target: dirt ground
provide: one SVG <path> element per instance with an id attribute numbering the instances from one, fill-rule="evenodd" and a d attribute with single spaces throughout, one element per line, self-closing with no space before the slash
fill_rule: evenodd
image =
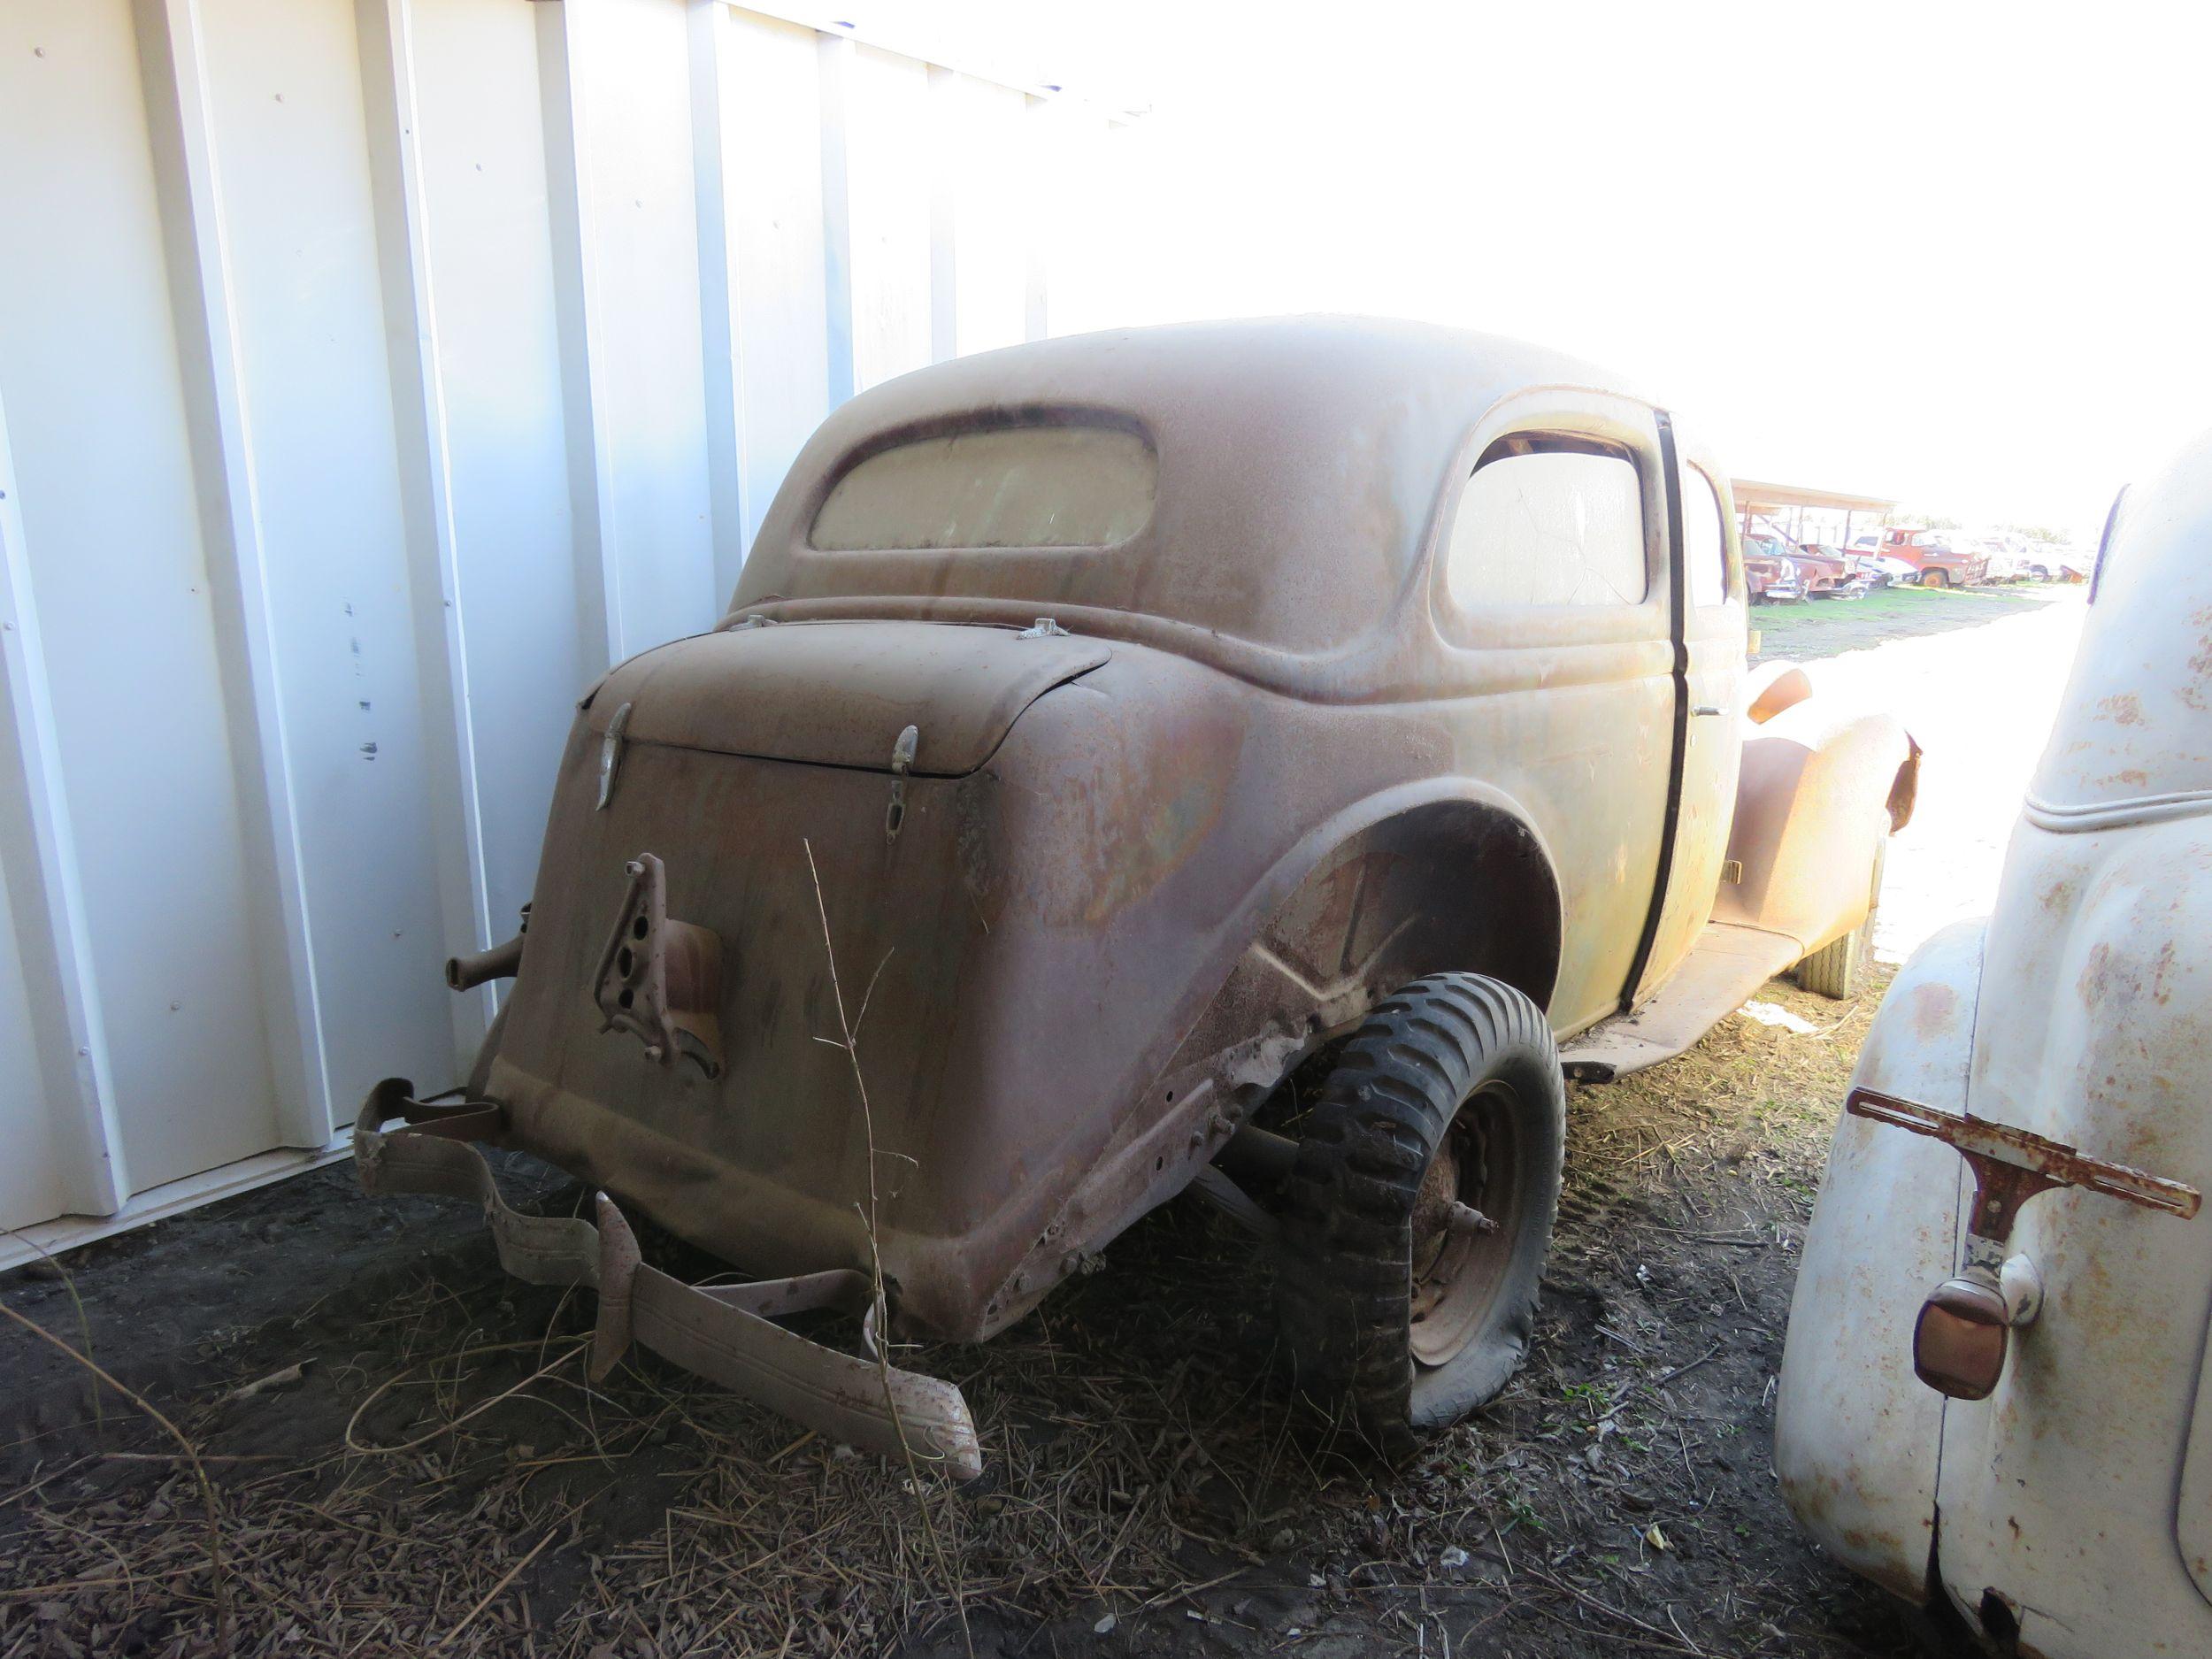
<path id="1" fill-rule="evenodd" d="M 472 1213 L 426 1201 L 368 1201 L 327 1171 L 81 1253 L 67 1281 L 50 1268 L 16 1275 L 5 1304 L 115 1367 L 180 1433 L 111 1392 L 97 1402 L 77 1367 L 18 1330 L 8 1333 L 9 1414 L 0 1425 L 0 1655 L 218 1652 L 207 1504 L 180 1446 L 190 1443 L 211 1485 L 239 1653 L 646 1655 L 962 1651 L 960 1607 L 978 1653 L 1591 1655 L 1614 1653 L 1876 1655 L 1913 1651 L 1902 1613 L 1822 1560 L 1789 1522 L 1770 1474 L 1770 1402 L 1796 1255 L 1841 1088 L 1875 997 L 1834 1005 L 1778 983 L 1765 995 L 1819 1027 L 1807 1036 L 1733 1016 L 1692 1056 L 1620 1085 L 1574 1090 L 1567 1195 L 1533 1359 L 1498 1403 L 1394 1471 L 1310 1417 L 1274 1381 L 1266 1266 L 1236 1233 L 1187 1200 L 1157 1213 L 1108 1251 L 1104 1268 L 984 1348 L 918 1350 L 908 1363 L 960 1381 L 979 1413 L 989 1468 L 967 1488 L 844 1452 L 720 1396 L 648 1356 L 590 1389 L 577 1356 L 585 1308 L 503 1279 Z M 556 1181 L 537 1196 L 565 1210 L 582 1194 Z"/>
<path id="2" fill-rule="evenodd" d="M 472 1654 L 647 1659 L 727 1654 L 1504 1655 L 1940 1654 L 1942 1639 L 1824 1558 L 1791 1523 L 1770 1474 L 1771 1399 L 1798 1251 L 1843 1088 L 1879 989 L 1845 1005 L 1776 982 L 1761 994 L 1809 1030 L 1732 1015 L 1691 1055 L 1617 1086 L 1574 1088 L 1563 1214 L 1532 1360 L 1498 1402 L 1398 1470 L 1381 1467 L 1286 1395 L 1273 1362 L 1271 1275 L 1260 1253 L 1213 1214 L 1179 1199 L 1131 1231 L 1085 1276 L 991 1345 L 913 1350 L 903 1363 L 961 1384 L 983 1430 L 987 1473 L 965 1487 L 826 1444 L 642 1356 L 594 1388 L 580 1367 L 588 1301 L 504 1279 L 473 1210 L 454 1202 L 365 1199 L 342 1166 L 280 1184 L 0 1279 L 0 1306 L 110 1368 L 129 1399 L 22 1324 L 0 1329 L 0 1655 Z M 2079 610 L 2049 605 L 1985 626 L 1836 658 L 1836 682 L 1912 694 L 1932 768 L 1921 823 L 1896 843 L 1885 902 L 1943 891 L 1953 859 L 1992 863 L 2043 728 L 1998 740 L 2054 696 Z M 511 1165 L 511 1191 L 565 1213 L 584 1196 L 564 1179 Z M 649 1256 L 695 1277 L 717 1264 L 649 1237 Z M 1901 950 L 1932 924 L 1909 904 L 1884 938 Z M 1962 777 L 1938 786 L 1939 750 Z"/>

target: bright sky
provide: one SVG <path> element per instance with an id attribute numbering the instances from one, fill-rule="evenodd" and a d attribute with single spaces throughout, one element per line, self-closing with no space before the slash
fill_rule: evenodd
<path id="1" fill-rule="evenodd" d="M 2212 12 L 2200 5 L 1641 4 L 1308 6 L 1165 0 L 948 1 L 967 27 L 1028 29 L 1065 82 L 1151 103 L 1118 146 L 1126 197 L 1087 203 L 1054 265 L 1053 327 L 1328 309 L 1415 316 L 1534 339 L 1619 369 L 1702 432 L 1738 474 L 1885 495 L 1968 518 L 2069 522 L 2092 541 L 2112 493 L 2212 421 Z"/>

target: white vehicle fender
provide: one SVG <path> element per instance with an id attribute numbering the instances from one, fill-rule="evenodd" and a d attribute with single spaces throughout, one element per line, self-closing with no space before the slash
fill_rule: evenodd
<path id="1" fill-rule="evenodd" d="M 1913 1328 L 1926 1293 L 1953 1271 L 1960 1222 L 1962 1162 L 1947 1145 L 1847 1115 L 1839 1123 L 1805 1243 L 1793 1302 L 1778 1394 L 1775 1461 L 1785 1498 L 1803 1525 L 1845 1565 L 1918 1604 L 1927 1601 L 1943 1400 L 1912 1372 Z M 1952 1112 L 1964 1111 L 1985 923 L 1956 924 L 1931 938 L 1899 972 L 1872 1024 L 1853 1082 Z"/>

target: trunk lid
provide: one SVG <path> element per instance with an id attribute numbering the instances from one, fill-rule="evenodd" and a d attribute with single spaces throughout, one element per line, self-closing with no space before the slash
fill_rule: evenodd
<path id="1" fill-rule="evenodd" d="M 618 665 L 590 696 L 587 718 L 591 732 L 603 736 L 623 709 L 621 740 L 731 755 L 892 772 L 895 747 L 909 725 L 919 733 L 910 771 L 917 776 L 962 777 L 983 766 L 1022 711 L 1045 692 L 1106 664 L 1111 652 L 1100 641 L 997 627 L 900 620 L 798 622 L 737 628 L 674 641 Z"/>

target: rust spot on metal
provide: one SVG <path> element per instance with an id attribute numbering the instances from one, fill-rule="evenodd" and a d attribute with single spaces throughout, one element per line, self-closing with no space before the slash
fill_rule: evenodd
<path id="1" fill-rule="evenodd" d="M 2113 954 L 2109 942 L 2099 941 L 2089 949 L 2082 971 L 2077 979 L 2077 993 L 2085 1005 L 2093 1008 L 2107 999 L 2111 991 L 2111 961 Z"/>
<path id="2" fill-rule="evenodd" d="M 2193 680 L 2177 684 L 2175 695 L 2189 708 L 2201 712 L 2208 707 L 2203 688 L 2208 680 L 2212 680 L 2212 606 L 2199 607 L 2192 615 L 2191 621 L 2200 633 L 2199 649 L 2188 659 Z"/>
<path id="3" fill-rule="evenodd" d="M 2148 724 L 2139 696 L 2132 693 L 2120 693 L 2101 699 L 2096 707 L 2114 724 L 2124 726 L 2143 726 Z"/>
<path id="4" fill-rule="evenodd" d="M 1959 999 L 1955 989 L 1949 984 L 1935 980 L 1924 980 L 1914 986 L 1909 994 L 1907 1014 L 1916 1035 L 1924 1041 L 1939 1038 L 1956 1020 L 1959 1011 Z"/>

